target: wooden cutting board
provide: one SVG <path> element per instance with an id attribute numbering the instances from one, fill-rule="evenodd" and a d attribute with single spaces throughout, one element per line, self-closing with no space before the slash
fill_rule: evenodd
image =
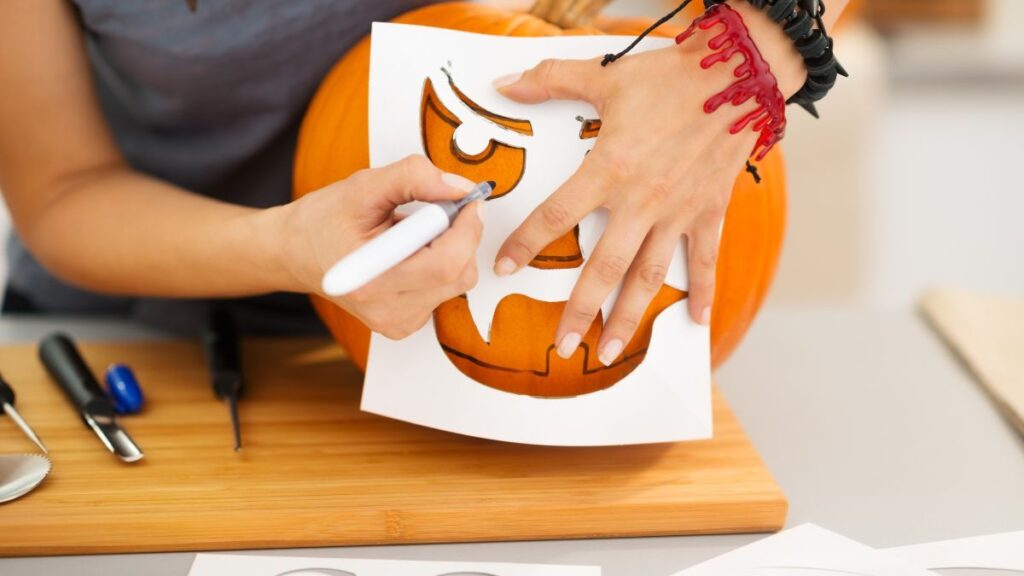
<path id="1" fill-rule="evenodd" d="M 1020 434 L 1024 435 L 1024 357 L 1021 353 L 1024 348 L 1024 297 L 1003 297 L 977 294 L 956 289 L 936 289 L 928 292 L 921 300 L 921 306 L 926 318 L 977 378 L 979 382 L 998 407 Z"/>
<path id="2" fill-rule="evenodd" d="M 783 527 L 787 501 L 722 399 L 716 394 L 714 440 L 676 444 L 598 448 L 557 448 L 516 445 L 459 436 L 359 412 L 361 375 L 336 346 L 320 339 L 247 341 L 243 351 L 248 382 L 241 410 L 244 450 L 233 452 L 227 407 L 213 398 L 199 343 L 80 343 L 84 355 L 98 375 L 112 361 L 132 365 L 146 393 L 147 406 L 143 414 L 122 418 L 122 424 L 147 454 L 142 462 L 123 465 L 105 450 L 45 374 L 33 346 L 0 347 L 0 369 L 19 395 L 17 407 L 47 443 L 55 467 L 47 480 L 29 496 L 0 506 L 0 556 L 515 540 L 770 531 Z M 7 418 L 0 418 L 0 453 L 32 452 L 33 447 Z"/>

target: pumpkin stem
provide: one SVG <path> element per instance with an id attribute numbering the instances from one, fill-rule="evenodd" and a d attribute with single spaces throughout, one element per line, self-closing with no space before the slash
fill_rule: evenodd
<path id="1" fill-rule="evenodd" d="M 591 21 L 611 0 L 536 0 L 529 13 L 562 28 L 571 28 L 589 25 Z"/>

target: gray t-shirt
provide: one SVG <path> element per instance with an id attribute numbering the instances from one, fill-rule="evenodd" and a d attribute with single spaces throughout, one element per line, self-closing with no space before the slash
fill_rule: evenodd
<path id="1" fill-rule="evenodd" d="M 103 113 L 122 153 L 134 168 L 201 194 L 244 205 L 263 207 L 286 203 L 290 198 L 292 160 L 299 123 L 311 96 L 331 65 L 365 34 L 374 20 L 385 20 L 426 3 L 430 0 L 199 0 L 193 13 L 185 0 L 74 0 L 87 41 L 86 47 Z M 29 300 L 40 311 L 132 315 L 149 323 L 181 331 L 195 330 L 208 305 L 207 301 L 112 297 L 88 292 L 59 281 L 38 264 L 15 236 L 9 240 L 10 288 Z M 316 327 L 305 297 L 291 294 L 247 299 L 234 305 L 242 325 L 249 330 L 288 332 Z"/>

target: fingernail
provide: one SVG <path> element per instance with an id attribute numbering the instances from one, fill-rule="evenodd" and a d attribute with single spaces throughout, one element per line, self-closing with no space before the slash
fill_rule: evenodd
<path id="1" fill-rule="evenodd" d="M 494 273 L 499 277 L 503 277 L 509 275 L 516 270 L 516 264 L 510 257 L 503 257 L 495 264 Z"/>
<path id="2" fill-rule="evenodd" d="M 711 316 L 711 307 L 705 307 L 701 314 L 700 320 L 700 324 L 707 326 L 710 322 Z"/>
<path id="3" fill-rule="evenodd" d="M 497 89 L 503 88 L 515 83 L 522 77 L 522 73 L 513 73 L 515 74 L 510 74 L 500 77 L 493 81 L 493 87 Z"/>
<path id="4" fill-rule="evenodd" d="M 446 185 L 460 190 L 466 193 L 470 192 L 474 188 L 475 184 L 471 180 L 456 174 L 444 172 L 441 177 L 442 182 Z"/>
<path id="5" fill-rule="evenodd" d="M 582 339 L 581 335 L 572 331 L 564 336 L 558 346 L 557 351 L 558 355 L 563 359 L 567 359 L 571 357 L 579 346 Z"/>
<path id="6" fill-rule="evenodd" d="M 609 366 L 621 353 L 623 349 L 623 342 L 619 339 L 615 338 L 607 342 L 599 353 L 599 359 L 605 366 Z"/>

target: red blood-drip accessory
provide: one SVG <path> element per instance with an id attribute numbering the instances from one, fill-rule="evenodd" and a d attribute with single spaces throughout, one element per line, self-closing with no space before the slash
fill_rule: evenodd
<path id="1" fill-rule="evenodd" d="M 676 36 L 676 43 L 680 44 L 695 34 L 698 29 L 706 30 L 722 24 L 724 29 L 708 41 L 706 46 L 714 52 L 700 60 L 701 69 L 708 69 L 715 65 L 729 60 L 739 52 L 745 60 L 734 69 L 734 76 L 738 79 L 725 89 L 709 98 L 704 105 L 704 112 L 711 114 L 728 102 L 738 107 L 754 97 L 758 107 L 733 123 L 729 130 L 731 134 L 737 134 L 749 126 L 761 133 L 750 155 L 758 161 L 762 160 L 772 147 L 784 137 L 786 124 L 785 99 L 778 87 L 777 80 L 753 40 L 740 14 L 725 4 L 717 4 L 693 21 L 686 31 Z"/>

